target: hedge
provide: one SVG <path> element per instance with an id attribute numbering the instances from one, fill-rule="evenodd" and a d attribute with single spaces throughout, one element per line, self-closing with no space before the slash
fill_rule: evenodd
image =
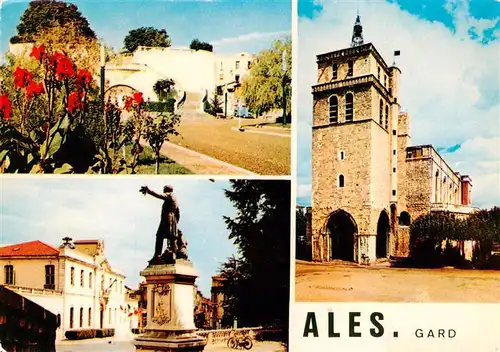
<path id="1" fill-rule="evenodd" d="M 173 113 L 175 108 L 175 104 L 176 100 L 172 98 L 170 98 L 163 102 L 148 102 L 147 105 L 149 111 L 158 112 L 169 112 Z"/>
<path id="2" fill-rule="evenodd" d="M 69 340 L 77 340 L 95 338 L 96 336 L 97 330 L 95 329 L 81 329 L 79 330 L 74 330 L 66 331 L 65 333 L 65 337 Z"/>
<path id="3" fill-rule="evenodd" d="M 96 337 L 99 338 L 110 337 L 115 335 L 115 330 L 114 328 L 111 328 L 107 329 L 97 329 Z"/>

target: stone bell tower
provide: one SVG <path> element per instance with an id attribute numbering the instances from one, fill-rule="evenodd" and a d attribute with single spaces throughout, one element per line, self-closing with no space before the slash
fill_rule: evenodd
<path id="1" fill-rule="evenodd" d="M 358 14 L 354 25 L 351 47 L 317 55 L 317 84 L 312 87 L 313 101 L 313 130 L 312 193 L 313 259 L 319 261 L 339 259 L 368 264 L 388 256 L 390 252 L 391 234 L 394 228 L 397 203 L 398 145 L 398 119 L 400 108 L 398 101 L 398 82 L 400 71 L 396 66 L 388 66 L 372 43 L 364 44 L 361 21 Z"/>

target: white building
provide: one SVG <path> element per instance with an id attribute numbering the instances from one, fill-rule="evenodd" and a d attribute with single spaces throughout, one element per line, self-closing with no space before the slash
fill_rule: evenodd
<path id="1" fill-rule="evenodd" d="M 88 240 L 71 242 L 67 237 L 60 247 L 56 248 L 39 241 L 34 241 L 0 247 L 0 282 L 12 290 L 20 294 L 55 314 L 60 316 L 61 325 L 58 330 L 58 339 L 62 339 L 67 330 L 94 328 L 115 328 L 115 334 L 128 333 L 133 327 L 134 315 L 129 316 L 131 302 L 124 285 L 125 275 L 117 269 L 110 265 L 104 254 L 104 242 L 99 240 Z"/>

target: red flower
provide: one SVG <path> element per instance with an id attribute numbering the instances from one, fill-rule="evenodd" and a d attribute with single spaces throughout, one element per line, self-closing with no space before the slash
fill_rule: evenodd
<path id="1" fill-rule="evenodd" d="M 133 94 L 133 97 L 136 102 L 138 105 L 142 104 L 144 100 L 143 97 L 143 93 L 139 92 L 137 92 Z"/>
<path id="2" fill-rule="evenodd" d="M 79 87 L 84 88 L 88 87 L 91 83 L 93 79 L 92 76 L 92 75 L 89 71 L 84 69 L 80 69 L 78 72 L 77 76 L 76 83 Z"/>
<path id="3" fill-rule="evenodd" d="M 61 80 L 65 78 L 70 78 L 75 76 L 75 73 L 72 61 L 66 56 L 62 54 L 60 54 L 56 52 L 55 54 L 54 52 L 54 57 L 56 60 L 56 71 L 57 77 L 60 81 Z"/>
<path id="4" fill-rule="evenodd" d="M 132 108 L 134 101 L 134 99 L 132 97 L 128 96 L 125 97 L 125 102 L 124 106 L 125 110 L 130 111 L 131 107 Z"/>
<path id="5" fill-rule="evenodd" d="M 30 99 L 34 96 L 37 96 L 45 92 L 44 89 L 43 82 L 37 83 L 33 81 L 32 80 L 26 88 L 26 95 L 28 99 Z"/>
<path id="6" fill-rule="evenodd" d="M 4 120 L 9 120 L 12 109 L 12 107 L 11 103 L 7 94 L 2 94 L 4 95 L 0 95 L 0 110 L 3 114 L 3 117 L 6 119 Z"/>
<path id="7" fill-rule="evenodd" d="M 68 97 L 68 107 L 67 107 L 69 112 L 72 113 L 79 109 L 83 108 L 83 104 L 81 92 L 77 91 L 70 93 Z"/>
<path id="8" fill-rule="evenodd" d="M 39 45 L 41 46 L 34 46 L 32 49 L 30 56 L 35 58 L 37 61 L 41 61 L 41 60 L 45 53 L 45 48 L 43 44 Z"/>
<path id="9" fill-rule="evenodd" d="M 31 83 L 33 76 L 33 75 L 30 71 L 21 68 L 17 66 L 13 74 L 14 78 L 14 86 L 17 88 L 23 88 L 27 86 L 27 85 Z"/>

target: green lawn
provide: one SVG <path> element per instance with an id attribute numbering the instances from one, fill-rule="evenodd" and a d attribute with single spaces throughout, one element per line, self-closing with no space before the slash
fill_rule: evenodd
<path id="1" fill-rule="evenodd" d="M 147 146 L 143 146 L 144 148 L 143 152 L 139 155 L 138 160 L 138 164 L 136 168 L 137 174 L 155 174 L 155 160 L 154 153 L 151 147 Z M 166 157 L 162 157 L 160 163 L 159 174 L 193 174 L 190 170 L 186 168 L 172 160 Z M 130 152 L 131 146 L 126 146 L 127 159 L 130 158 Z"/>

